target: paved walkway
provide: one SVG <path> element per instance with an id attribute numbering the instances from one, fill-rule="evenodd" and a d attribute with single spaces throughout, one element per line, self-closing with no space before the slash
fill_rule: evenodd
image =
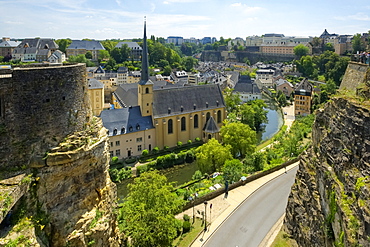
<path id="1" fill-rule="evenodd" d="M 202 232 L 192 244 L 191 247 L 200 247 L 215 231 L 238 207 L 245 200 L 253 193 L 259 188 L 272 179 L 284 173 L 285 169 L 280 169 L 280 170 L 253 181 L 243 186 L 238 187 L 230 191 L 226 199 L 223 194 L 209 201 L 208 200 L 206 216 L 208 224 L 207 228 L 207 232 Z M 269 238 L 264 240 L 264 242 L 271 244 L 270 240 L 275 238 L 277 234 L 281 227 L 273 227 L 273 231 L 268 234 Z M 195 216 L 202 219 L 202 215 L 201 215 L 205 208 L 204 204 L 201 204 L 194 207 Z M 187 210 L 176 216 L 177 218 L 182 219 L 183 214 L 186 214 L 193 218 L 193 207 Z M 297 162 L 285 168 L 289 170 L 293 168 L 299 164 Z M 212 209 L 209 208 L 212 203 Z"/>

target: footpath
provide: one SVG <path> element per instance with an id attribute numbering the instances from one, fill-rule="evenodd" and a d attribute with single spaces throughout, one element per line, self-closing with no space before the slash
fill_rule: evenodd
<path id="1" fill-rule="evenodd" d="M 223 194 L 215 198 L 208 201 L 206 206 L 207 228 L 206 232 L 202 231 L 190 246 L 195 247 L 199 247 L 203 245 L 232 213 L 252 194 L 259 188 L 271 180 L 277 177 L 298 165 L 299 162 L 296 162 L 284 168 L 272 173 L 229 191 L 226 199 Z M 185 213 L 191 217 L 195 216 L 202 219 L 205 208 L 204 204 L 200 204 L 187 210 L 176 216 L 176 217 L 181 219 Z M 278 222 L 272 228 L 263 241 L 264 246 L 270 246 L 280 229 L 282 221 Z"/>

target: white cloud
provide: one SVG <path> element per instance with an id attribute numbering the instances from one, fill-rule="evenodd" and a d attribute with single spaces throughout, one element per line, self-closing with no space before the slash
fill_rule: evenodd
<path id="1" fill-rule="evenodd" d="M 233 7 L 239 7 L 243 5 L 240 3 L 234 3 L 230 5 Z"/>
<path id="2" fill-rule="evenodd" d="M 242 12 L 250 14 L 253 13 L 257 12 L 263 9 L 263 8 L 255 6 L 257 7 L 255 7 L 249 6 L 245 4 L 243 4 L 239 2 L 240 3 L 234 3 L 229 6 L 237 8 L 239 8 L 237 9 L 242 11 Z"/>

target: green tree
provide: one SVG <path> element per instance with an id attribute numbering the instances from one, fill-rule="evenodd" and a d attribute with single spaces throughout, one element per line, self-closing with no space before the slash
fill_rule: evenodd
<path id="1" fill-rule="evenodd" d="M 87 59 L 86 58 L 84 54 L 79 54 L 81 55 L 74 56 L 70 56 L 68 57 L 68 61 L 74 63 L 85 63 L 87 67 L 92 67 L 96 65 L 91 61 Z"/>
<path id="2" fill-rule="evenodd" d="M 361 52 L 365 50 L 364 44 L 362 43 L 361 38 L 361 34 L 358 33 L 354 35 L 352 41 L 352 47 L 353 53 Z"/>
<path id="3" fill-rule="evenodd" d="M 222 170 L 223 174 L 225 180 L 228 181 L 234 182 L 239 181 L 242 175 L 243 168 L 243 164 L 237 159 L 233 159 L 231 160 L 227 160 L 224 165 Z"/>
<path id="4" fill-rule="evenodd" d="M 195 58 L 188 56 L 186 58 L 185 56 L 182 60 L 182 63 L 185 68 L 186 71 L 191 71 L 196 63 L 197 63 L 197 60 Z"/>
<path id="5" fill-rule="evenodd" d="M 334 52 L 335 51 L 334 47 L 332 43 L 326 43 L 324 47 L 324 51 L 333 51 Z"/>
<path id="6" fill-rule="evenodd" d="M 110 55 L 108 51 L 106 50 L 99 50 L 98 56 L 98 60 L 101 61 L 105 60 L 110 58 Z"/>
<path id="7" fill-rule="evenodd" d="M 278 90 L 276 98 L 279 105 L 279 106 L 284 107 L 287 105 L 287 102 L 285 94 L 280 90 Z"/>
<path id="8" fill-rule="evenodd" d="M 261 124 L 264 123 L 268 123 L 267 114 L 268 111 L 264 109 L 267 107 L 266 103 L 262 100 L 253 100 L 241 105 L 240 110 L 240 114 L 241 122 L 250 126 L 251 129 L 258 131 L 261 129 Z"/>
<path id="9" fill-rule="evenodd" d="M 220 131 L 223 143 L 231 146 L 231 151 L 234 157 L 239 157 L 237 156 L 245 157 L 246 154 L 250 154 L 255 151 L 257 139 L 256 138 L 256 132 L 251 129 L 248 125 L 239 122 L 231 122 L 233 123 L 228 123 L 222 126 Z"/>
<path id="10" fill-rule="evenodd" d="M 309 48 L 306 46 L 302 44 L 300 44 L 294 47 L 294 53 L 297 57 L 301 58 L 302 56 L 306 56 L 309 52 Z"/>
<path id="11" fill-rule="evenodd" d="M 59 50 L 65 53 L 66 53 L 66 50 L 71 43 L 72 43 L 72 40 L 70 39 L 59 39 L 55 41 L 58 45 L 59 46 Z"/>
<path id="12" fill-rule="evenodd" d="M 212 138 L 211 140 L 196 149 L 196 157 L 197 163 L 199 168 L 202 173 L 212 173 L 216 171 L 221 169 L 227 160 L 232 159 L 231 150 L 231 146 L 228 145 L 224 146 L 219 143 L 216 139 Z"/>
<path id="13" fill-rule="evenodd" d="M 110 53 L 118 43 L 117 41 L 107 40 L 103 41 L 100 42 L 104 48 L 109 52 L 107 53 Z"/>
<path id="14" fill-rule="evenodd" d="M 233 111 L 237 110 L 239 104 L 240 106 L 241 102 L 241 101 L 239 93 L 233 93 L 233 89 L 227 87 L 223 90 L 224 100 L 225 98 L 226 109 L 229 113 Z"/>
<path id="15" fill-rule="evenodd" d="M 173 188 L 167 181 L 166 177 L 155 171 L 150 172 L 145 172 L 135 179 L 133 183 L 128 185 L 129 193 L 120 211 L 119 218 L 120 225 L 126 235 L 130 237 L 133 246 L 152 247 L 172 246 L 172 241 L 176 236 L 177 232 L 175 214 L 180 211 L 184 201 L 180 199 L 172 192 Z"/>
<path id="16" fill-rule="evenodd" d="M 87 51 L 85 55 L 86 58 L 88 59 L 92 59 L 93 56 L 91 51 Z"/>

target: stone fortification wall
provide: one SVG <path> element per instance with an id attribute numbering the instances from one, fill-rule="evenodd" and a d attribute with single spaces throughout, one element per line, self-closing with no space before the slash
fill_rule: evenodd
<path id="1" fill-rule="evenodd" d="M 44 163 L 43 158 L 48 150 L 53 147 L 57 146 L 59 142 L 69 134 L 83 129 L 85 124 L 91 116 L 91 112 L 87 90 L 86 73 L 85 64 L 76 64 L 72 65 L 46 66 L 47 65 L 15 67 L 10 70 L 1 70 L 0 83 L 0 169 L 5 170 L 9 170 L 24 169 L 35 164 Z"/>

